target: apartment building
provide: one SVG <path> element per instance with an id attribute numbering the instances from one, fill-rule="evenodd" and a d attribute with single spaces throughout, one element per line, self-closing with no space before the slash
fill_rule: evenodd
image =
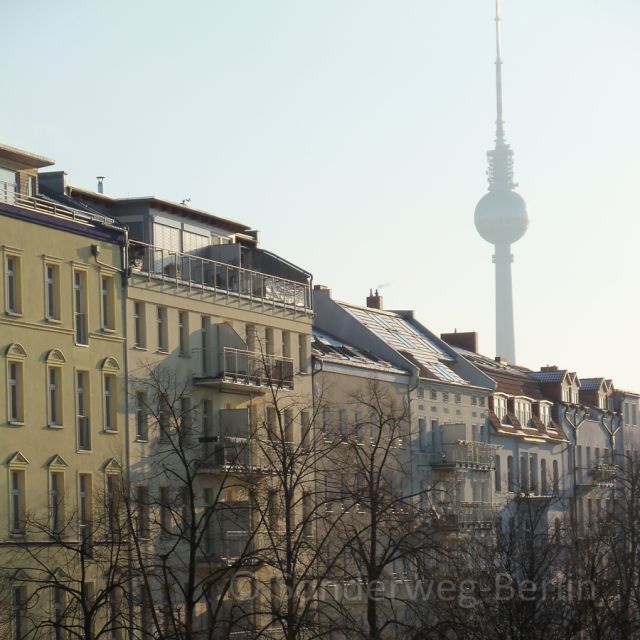
<path id="1" fill-rule="evenodd" d="M 431 513 L 430 524 L 455 538 L 459 532 L 472 529 L 491 529 L 494 521 L 492 483 L 496 446 L 489 442 L 487 424 L 487 400 L 496 385 L 488 376 L 416 320 L 411 311 L 384 311 L 381 296 L 371 293 L 367 300 L 367 306 L 360 306 L 332 299 L 330 290 L 316 285 L 314 289 L 315 323 L 316 330 L 328 333 L 409 373 L 405 393 L 409 416 L 410 464 L 412 495 L 422 496 Z"/>
<path id="2" fill-rule="evenodd" d="M 415 540 L 416 509 L 411 484 L 410 416 L 406 400 L 411 381 L 411 373 L 373 354 L 315 329 L 313 344 L 316 445 L 315 449 L 318 516 L 316 527 L 320 560 L 318 572 L 319 588 L 318 620 L 323 632 L 333 630 L 337 637 L 350 637 L 367 629 L 366 597 L 371 585 L 378 585 L 384 596 L 377 605 L 379 624 L 385 627 L 385 637 L 394 635 L 399 629 L 394 622 L 407 594 L 403 592 L 403 584 L 416 576 L 415 557 L 421 543 Z"/>
<path id="3" fill-rule="evenodd" d="M 0 369 L 0 385 L 5 399 L 0 409 L 0 423 L 3 429 L 0 482 L 0 523 L 4 580 L 11 574 L 15 579 L 3 593 L 2 636 L 18 640 L 32 634 L 34 624 L 40 625 L 40 637 L 59 637 L 63 613 L 77 617 L 83 595 L 104 593 L 104 564 L 95 548 L 112 537 L 108 516 L 119 488 L 126 455 L 126 389 L 124 385 L 125 347 L 123 320 L 124 229 L 112 219 L 59 204 L 40 194 L 38 169 L 52 165 L 53 160 L 0 144 L 1 303 L 0 332 L 4 364 Z M 115 588 L 110 607 L 98 616 L 91 612 L 91 623 L 113 628 L 113 637 L 119 637 L 122 622 Z"/>
<path id="4" fill-rule="evenodd" d="M 136 513 L 138 547 L 149 571 L 135 588 L 138 624 L 143 628 L 151 621 L 150 608 L 155 607 L 164 628 L 176 624 L 204 633 L 214 629 L 216 638 L 231 632 L 249 637 L 275 618 L 264 613 L 274 606 L 283 569 L 273 562 L 274 548 L 296 531 L 301 517 L 285 518 L 285 514 L 303 510 L 296 497 L 283 504 L 281 488 L 294 465 L 282 461 L 301 444 L 301 429 L 308 427 L 312 405 L 311 346 L 312 303 L 309 273 L 259 246 L 257 232 L 245 225 L 207 212 L 154 197 L 120 199 L 68 185 L 64 173 L 53 173 L 45 178 L 48 195 L 90 211 L 111 216 L 129 227 L 128 280 L 126 304 L 130 414 L 129 462 Z M 169 580 L 158 569 L 158 559 L 173 553 Z M 262 590 L 259 601 L 238 602 L 239 594 L 257 588 Z M 188 594 L 180 585 L 190 582 L 197 586 Z"/>
<path id="5" fill-rule="evenodd" d="M 508 363 L 503 357 L 489 358 L 477 352 L 477 333 L 443 333 L 442 338 L 457 349 L 459 353 L 488 375 L 495 383 L 495 389 L 488 402 L 487 424 L 489 441 L 497 446 L 492 477 L 494 501 L 498 512 L 507 520 L 518 509 L 537 521 L 536 526 L 547 528 L 563 512 L 566 493 L 571 484 L 567 463 L 567 448 L 568 442 L 554 408 L 554 399 L 544 394 L 541 384 L 528 369 Z"/>

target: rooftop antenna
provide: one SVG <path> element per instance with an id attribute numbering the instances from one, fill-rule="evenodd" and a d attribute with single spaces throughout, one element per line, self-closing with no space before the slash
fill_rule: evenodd
<path id="1" fill-rule="evenodd" d="M 496 103 L 497 109 L 496 132 L 496 142 L 504 144 L 504 128 L 503 113 L 502 90 L 502 63 L 501 54 L 500 31 L 501 14 L 500 13 L 500 0 L 496 0 L 495 30 L 496 38 Z"/>
<path id="2" fill-rule="evenodd" d="M 186 198 L 181 201 L 181 205 L 188 206 L 191 201 L 191 198 Z"/>

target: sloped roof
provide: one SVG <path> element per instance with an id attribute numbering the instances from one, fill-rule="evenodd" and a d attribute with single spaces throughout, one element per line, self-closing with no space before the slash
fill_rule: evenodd
<path id="1" fill-rule="evenodd" d="M 369 351 L 365 351 L 353 346 L 326 333 L 314 329 L 313 334 L 312 350 L 314 355 L 323 360 L 331 362 L 392 373 L 405 374 L 409 373 L 401 369 L 384 360 L 379 358 Z"/>
<path id="2" fill-rule="evenodd" d="M 449 366 L 455 363 L 455 358 L 448 353 L 436 342 L 408 320 L 396 312 L 379 310 L 340 302 L 341 306 L 359 322 L 372 332 L 390 347 L 418 366 L 421 376 L 433 378 L 445 382 L 464 384 L 466 381 Z"/>
<path id="3" fill-rule="evenodd" d="M 553 383 L 562 382 L 566 376 L 567 370 L 559 370 L 555 371 L 545 371 L 531 372 L 531 376 L 540 382 L 545 383 Z"/>

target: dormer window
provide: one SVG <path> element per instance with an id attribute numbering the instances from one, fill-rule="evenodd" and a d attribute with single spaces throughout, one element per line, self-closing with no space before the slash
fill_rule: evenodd
<path id="1" fill-rule="evenodd" d="M 507 412 L 507 402 L 505 397 L 499 396 L 494 396 L 494 412 L 497 418 L 502 422 L 505 420 Z"/>
<path id="2" fill-rule="evenodd" d="M 551 419 L 551 409 L 550 405 L 542 403 L 544 404 L 540 404 L 540 419 L 542 423 L 545 427 L 550 425 Z"/>
<path id="3" fill-rule="evenodd" d="M 528 427 L 531 419 L 531 403 L 527 400 L 515 400 L 515 410 L 516 416 L 522 427 Z"/>
<path id="4" fill-rule="evenodd" d="M 599 395 L 599 408 L 603 410 L 608 410 L 608 399 L 607 394 L 603 393 Z"/>

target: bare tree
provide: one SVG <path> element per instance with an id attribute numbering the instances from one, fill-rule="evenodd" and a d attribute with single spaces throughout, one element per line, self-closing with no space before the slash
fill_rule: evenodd
<path id="1" fill-rule="evenodd" d="M 7 559 L 1 574 L 1 595 L 3 602 L 0 624 L 7 632 L 5 637 L 10 637 L 9 629 L 13 627 L 15 637 L 30 639 L 42 638 L 90 640 L 124 640 L 128 627 L 128 613 L 126 597 L 128 577 L 128 557 L 127 528 L 122 509 L 122 481 L 120 464 L 112 459 L 105 469 L 106 473 L 105 487 L 88 486 L 89 476 L 80 477 L 80 496 L 77 508 L 71 508 L 71 500 L 65 498 L 62 486 L 52 497 L 53 502 L 47 515 L 26 514 L 23 524 L 23 540 L 13 543 L 6 549 Z"/>

